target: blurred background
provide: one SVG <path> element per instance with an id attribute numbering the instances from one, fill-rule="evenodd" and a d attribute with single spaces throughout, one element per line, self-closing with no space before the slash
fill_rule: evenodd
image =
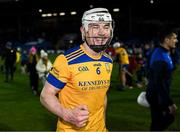
<path id="1" fill-rule="evenodd" d="M 29 41 L 36 40 L 39 38 L 45 39 L 47 42 L 46 47 L 53 49 L 66 48 L 70 45 L 72 45 L 81 41 L 80 33 L 79 28 L 81 25 L 81 18 L 84 11 L 91 8 L 96 7 L 104 7 L 108 8 L 113 17 L 115 24 L 115 38 L 117 37 L 122 40 L 128 40 L 137 39 L 141 36 L 141 39 L 152 39 L 156 33 L 160 25 L 165 24 L 169 24 L 174 26 L 179 27 L 180 22 L 180 18 L 178 14 L 179 4 L 179 0 L 128 0 L 124 1 L 114 0 L 109 1 L 97 0 L 78 0 L 74 1 L 68 0 L 6 0 L 0 0 L 0 42 L 1 44 L 7 41 L 11 41 L 15 43 L 14 45 L 24 44 Z"/>

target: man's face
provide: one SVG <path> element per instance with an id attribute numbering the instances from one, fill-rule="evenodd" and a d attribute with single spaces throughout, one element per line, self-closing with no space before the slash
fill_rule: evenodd
<path id="1" fill-rule="evenodd" d="M 168 39 L 168 47 L 171 48 L 175 48 L 176 46 L 177 41 L 178 42 L 177 38 L 177 34 L 173 33 L 172 34 Z"/>
<path id="2" fill-rule="evenodd" d="M 86 42 L 87 41 L 89 45 L 105 45 L 107 41 L 108 41 L 111 36 L 112 32 L 112 28 L 110 23 L 104 23 L 106 22 L 99 23 L 99 22 L 97 23 L 90 23 L 88 26 L 88 31 L 84 31 L 86 32 L 84 33 L 86 38 Z"/>

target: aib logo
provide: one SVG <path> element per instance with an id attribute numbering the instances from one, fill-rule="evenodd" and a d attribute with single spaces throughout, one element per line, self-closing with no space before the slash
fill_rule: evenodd
<path id="1" fill-rule="evenodd" d="M 78 66 L 78 71 L 89 71 L 88 67 L 86 66 L 80 66 L 79 68 Z"/>

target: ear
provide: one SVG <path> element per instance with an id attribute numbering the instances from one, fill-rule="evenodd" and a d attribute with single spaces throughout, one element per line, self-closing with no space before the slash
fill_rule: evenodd
<path id="1" fill-rule="evenodd" d="M 164 40 L 165 43 L 168 43 L 169 42 L 169 38 L 166 37 Z"/>
<path id="2" fill-rule="evenodd" d="M 80 29 L 83 42 L 84 40 L 84 28 L 81 26 Z"/>
<path id="3" fill-rule="evenodd" d="M 82 34 L 83 31 L 83 27 L 81 25 L 80 30 Z"/>

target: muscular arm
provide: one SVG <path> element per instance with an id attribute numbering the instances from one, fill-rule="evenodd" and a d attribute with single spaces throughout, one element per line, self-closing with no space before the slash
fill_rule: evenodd
<path id="1" fill-rule="evenodd" d="M 76 107 L 73 109 L 68 109 L 62 106 L 59 101 L 56 95 L 59 90 L 52 85 L 50 83 L 46 82 L 44 87 L 42 91 L 40 96 L 40 100 L 43 106 L 49 110 L 51 112 L 61 118 L 65 121 L 66 121 L 78 127 L 83 127 L 85 126 L 87 121 L 88 121 L 89 114 L 87 106 L 83 105 L 80 105 Z"/>
<path id="2" fill-rule="evenodd" d="M 47 82 L 46 82 L 40 96 L 40 101 L 44 107 L 45 107 L 51 112 L 59 117 L 63 118 L 63 114 L 65 111 L 65 110 L 59 102 L 57 97 L 56 96 L 56 95 L 59 90 L 55 88 L 50 84 Z"/>

